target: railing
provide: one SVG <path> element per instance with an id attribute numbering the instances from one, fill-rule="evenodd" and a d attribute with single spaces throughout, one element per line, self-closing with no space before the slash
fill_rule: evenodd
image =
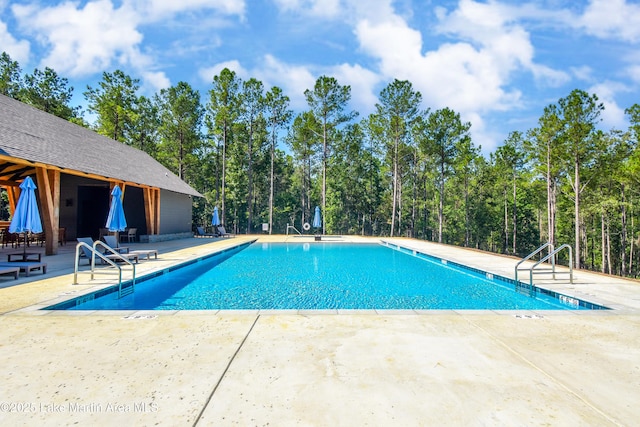
<path id="1" fill-rule="evenodd" d="M 292 225 L 289 225 L 287 222 L 286 235 L 289 235 L 289 229 L 293 229 L 294 230 L 300 235 L 302 235 L 303 234 Z"/>
<path id="2" fill-rule="evenodd" d="M 564 244 L 554 250 L 552 244 L 546 243 L 531 254 L 521 260 L 515 267 L 515 280 L 517 289 L 521 286 L 518 280 L 518 270 L 528 270 L 530 274 L 529 287 L 530 292 L 534 292 L 533 278 L 534 274 L 547 274 L 551 272 L 553 279 L 556 280 L 556 274 L 569 274 L 569 280 L 570 284 L 573 284 L 573 260 L 572 249 L 570 245 Z M 556 272 L 555 256 L 564 249 L 567 249 L 569 253 L 569 272 Z M 525 268 L 519 268 L 520 264 L 549 246 L 551 247 L 550 252 L 544 257 L 535 263 L 531 267 Z M 551 269 L 548 269 L 535 271 L 535 269 L 550 259 Z"/>
<path id="3" fill-rule="evenodd" d="M 91 280 L 93 280 L 96 273 L 95 266 L 95 262 L 96 256 L 105 262 L 118 270 L 118 292 L 119 298 L 133 293 L 134 289 L 136 276 L 135 265 L 129 259 L 122 256 L 122 255 L 112 248 L 100 241 L 95 241 L 92 246 L 80 241 L 76 246 L 75 260 L 74 277 L 73 284 L 78 284 L 77 277 L 79 270 L 80 250 L 84 247 L 91 253 L 90 266 Z M 122 261 L 132 267 L 132 278 L 131 285 L 123 288 L 122 283 L 122 266 L 118 265 L 112 258 Z M 112 255 L 106 256 L 97 249 L 97 246 L 101 246 L 106 252 L 110 252 Z"/>
<path id="4" fill-rule="evenodd" d="M 542 245 L 525 257 L 518 262 L 515 267 L 515 281 L 518 282 L 518 276 L 519 266 L 524 262 L 528 260 L 542 251 L 548 247 L 550 247 L 549 252 L 550 253 L 554 251 L 554 245 L 548 242 Z M 555 257 L 551 261 L 553 271 L 555 272 Z"/>

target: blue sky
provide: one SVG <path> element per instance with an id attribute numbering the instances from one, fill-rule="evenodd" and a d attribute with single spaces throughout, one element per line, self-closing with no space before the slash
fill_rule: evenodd
<path id="1" fill-rule="evenodd" d="M 254 77 L 264 81 L 265 87 L 280 86 L 291 99 L 291 106 L 297 113 L 306 108 L 303 93 L 322 75 L 329 75 L 352 88 L 351 108 L 365 116 L 374 110 L 379 92 L 394 78 L 409 80 L 423 95 L 424 109 L 452 108 L 471 124 L 475 145 L 481 145 L 485 154 L 494 151 L 512 130 L 525 131 L 535 126 L 544 108 L 577 88 L 596 94 L 605 105 L 601 128 L 627 129 L 624 109 L 640 101 L 640 3 L 636 0 L 536 0 L 528 1 L 422 0 L 118 0 L 64 1 L 0 0 L 0 48 L 21 64 L 24 73 L 50 66 L 75 87 L 75 103 L 82 104 L 87 85 L 95 86 L 104 72 L 119 69 L 141 81 L 142 93 L 148 95 L 183 80 L 200 90 L 204 103 L 213 76 L 227 66 L 244 79 Z"/>

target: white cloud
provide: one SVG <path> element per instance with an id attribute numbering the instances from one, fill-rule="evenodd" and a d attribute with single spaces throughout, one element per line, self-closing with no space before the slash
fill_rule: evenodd
<path id="1" fill-rule="evenodd" d="M 235 60 L 228 60 L 230 61 L 221 62 L 214 65 L 210 67 L 202 68 L 198 71 L 198 74 L 205 83 L 209 84 L 213 81 L 213 77 L 220 74 L 221 71 L 226 68 L 230 70 L 235 72 L 238 77 L 242 79 L 246 79 L 249 78 L 249 72 L 243 68 L 239 61 Z"/>
<path id="2" fill-rule="evenodd" d="M 584 81 L 591 81 L 593 78 L 593 70 L 591 67 L 584 65 L 585 66 L 575 67 L 571 67 L 570 69 L 573 75 L 578 79 Z"/>
<path id="3" fill-rule="evenodd" d="M 640 64 L 636 65 L 634 65 L 627 67 L 626 72 L 627 75 L 636 83 L 640 84 Z"/>
<path id="4" fill-rule="evenodd" d="M 488 129 L 484 120 L 480 114 L 476 112 L 470 112 L 466 113 L 462 113 L 460 118 L 463 123 L 469 122 L 473 124 L 470 131 L 475 147 L 481 147 L 483 153 L 489 153 L 494 151 L 500 145 L 501 145 L 506 137 L 506 135 L 500 135 L 493 129 Z"/>
<path id="5" fill-rule="evenodd" d="M 372 112 L 376 103 L 378 102 L 378 96 L 375 92 L 374 89 L 381 79 L 377 74 L 358 65 L 341 64 L 332 68 L 327 74 L 335 77 L 339 84 L 344 85 L 349 85 L 351 88 L 351 93 L 352 97 L 351 102 L 352 107 L 362 115 L 366 115 L 368 111 Z"/>
<path id="6" fill-rule="evenodd" d="M 373 25 L 366 21 L 361 22 L 356 30 L 362 49 L 380 60 L 380 70 L 386 78 L 406 79 L 412 82 L 416 88 L 422 92 L 426 104 L 438 108 L 448 106 L 460 112 L 509 108 L 516 104 L 520 95 L 517 91 L 506 92 L 503 88 L 506 82 L 511 60 L 486 49 L 477 49 L 469 43 L 456 43 L 442 44 L 438 49 L 422 54 L 422 38 L 419 32 L 408 27 L 404 21 L 396 17 L 382 24 Z"/>
<path id="7" fill-rule="evenodd" d="M 602 122 L 605 128 L 612 128 L 623 129 L 628 125 L 623 108 L 618 105 L 615 98 L 618 93 L 630 91 L 625 85 L 617 82 L 605 81 L 589 88 L 587 92 L 591 94 L 596 94 L 599 100 L 604 106 L 604 110 L 601 114 Z"/>
<path id="8" fill-rule="evenodd" d="M 530 63 L 529 68 L 538 83 L 550 87 L 560 87 L 570 82 L 572 77 L 569 73 L 551 68 L 540 64 Z M 579 71 L 579 69 L 574 69 L 575 73 Z"/>
<path id="9" fill-rule="evenodd" d="M 116 66 L 125 70 L 130 69 L 144 78 L 143 85 L 152 89 L 166 87 L 171 84 L 165 72 L 152 71 L 157 68 L 156 59 L 149 54 L 142 52 L 143 34 L 139 28 L 143 24 L 148 24 L 187 11 L 201 11 L 212 10 L 222 15 L 243 15 L 245 10 L 245 1 L 231 0 L 123 0 L 118 7 L 114 6 L 114 0 L 95 0 L 82 4 L 77 2 L 65 1 L 45 8 L 35 4 L 13 4 L 12 10 L 23 31 L 33 36 L 37 42 L 47 48 L 47 54 L 41 58 L 40 67 L 49 66 L 61 74 L 73 77 L 82 77 L 108 70 Z M 4 33 L 0 25 L 0 42 Z M 2 45 L 12 45 L 3 41 Z M 23 50 L 26 46 L 18 44 Z"/>
<path id="10" fill-rule="evenodd" d="M 601 38 L 614 38 L 632 42 L 640 41 L 640 5 L 631 3 L 624 0 L 592 0 L 582 15 L 576 20 L 574 25 L 582 28 L 588 33 Z"/>
<path id="11" fill-rule="evenodd" d="M 308 107 L 304 95 L 305 89 L 312 89 L 315 83 L 316 79 L 308 67 L 297 65 L 293 65 L 282 62 L 271 55 L 265 55 L 262 63 L 257 69 L 253 70 L 252 75 L 263 82 L 267 91 L 272 86 L 278 86 L 290 97 L 291 103 L 291 107 L 295 109 L 302 109 Z"/>
<path id="12" fill-rule="evenodd" d="M 34 33 L 40 42 L 51 47 L 47 56 L 43 57 L 40 66 L 48 66 L 63 74 L 74 76 L 81 76 L 103 71 L 110 68 L 115 58 L 122 63 L 126 63 L 141 53 L 135 48 L 142 40 L 142 35 L 136 28 L 138 21 L 135 12 L 124 5 L 116 10 L 109 0 L 100 0 L 88 3 L 83 8 L 78 8 L 76 3 L 67 2 L 51 7 L 39 8 L 34 5 L 13 5 L 13 11 L 23 28 Z"/>
<path id="13" fill-rule="evenodd" d="M 156 72 L 142 71 L 142 79 L 145 83 L 145 86 L 149 86 L 148 92 L 155 93 L 162 89 L 170 87 L 171 85 L 170 79 L 167 77 L 165 73 L 160 71 Z"/>
<path id="14" fill-rule="evenodd" d="M 253 77 L 263 82 L 266 92 L 273 86 L 279 86 L 290 99 L 292 109 L 304 109 L 308 108 L 304 93 L 308 89 L 313 89 L 318 76 L 325 74 L 334 77 L 342 85 L 350 85 L 352 89 L 352 107 L 361 113 L 366 109 L 372 109 L 377 100 L 377 96 L 374 92 L 374 88 L 379 81 L 379 75 L 358 65 L 343 64 L 323 69 L 317 69 L 312 71 L 310 67 L 291 64 L 281 61 L 272 55 L 265 55 L 260 63 L 250 70 L 245 69 L 237 60 L 224 62 L 199 70 L 199 75 L 204 82 L 208 83 L 225 68 L 235 71 L 238 76 L 244 80 Z"/>
<path id="15" fill-rule="evenodd" d="M 17 40 L 8 30 L 7 26 L 4 22 L 0 21 L 0 51 L 4 51 L 10 56 L 13 61 L 17 61 L 19 64 L 23 64 L 27 62 L 29 58 L 30 48 L 30 43 L 25 40 Z"/>
<path id="16" fill-rule="evenodd" d="M 456 8 L 448 11 L 440 6 L 434 9 L 438 23 L 434 31 L 452 41 L 427 50 L 420 31 L 410 27 L 406 21 L 397 15 L 388 14 L 373 20 L 361 19 L 354 31 L 363 51 L 378 60 L 380 74 L 386 79 L 407 79 L 422 93 L 425 106 L 436 108 L 449 107 L 460 113 L 462 118 L 471 122 L 474 140 L 485 148 L 495 149 L 497 135 L 485 129 L 484 115 L 523 107 L 522 92 L 512 86 L 512 80 L 523 71 L 529 72 L 541 86 L 558 87 L 570 82 L 571 74 L 535 62 L 535 50 L 528 32 L 522 25 L 523 16 L 535 19 L 549 14 L 531 6 L 509 6 L 491 0 L 485 3 L 471 0 L 460 0 Z M 424 34 L 434 29 L 422 28 Z M 561 19 L 565 19 L 567 14 L 562 12 Z"/>

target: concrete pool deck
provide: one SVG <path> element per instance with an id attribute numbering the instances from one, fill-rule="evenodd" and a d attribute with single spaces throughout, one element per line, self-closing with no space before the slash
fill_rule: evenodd
<path id="1" fill-rule="evenodd" d="M 35 272 L 28 278 L 0 278 L 0 424 L 9 425 L 307 425 L 635 425 L 640 417 L 640 288 L 639 282 L 576 270 L 574 284 L 546 282 L 543 286 L 616 309 L 593 311 L 413 311 L 311 312 L 228 311 L 214 312 L 46 312 L 33 309 L 113 283 L 109 275 L 90 283 L 85 273 L 79 285 L 72 285 L 73 250 L 66 246 L 57 255 L 42 258 L 49 265 L 46 276 Z M 241 236 L 229 239 L 191 239 L 153 244 L 134 244 L 135 248 L 158 248 L 159 260 L 141 261 L 137 272 L 141 275 L 254 238 L 281 242 L 286 236 Z M 511 278 L 517 259 L 410 239 L 385 239 Z M 372 239 L 351 237 L 342 240 L 367 241 Z"/>

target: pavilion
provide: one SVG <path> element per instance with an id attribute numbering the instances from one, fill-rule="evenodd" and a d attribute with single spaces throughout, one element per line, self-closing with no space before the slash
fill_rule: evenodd
<path id="1" fill-rule="evenodd" d="M 146 153 L 8 97 L 0 94 L 0 185 L 7 190 L 10 212 L 13 213 L 20 192 L 19 185 L 26 176 L 31 176 L 38 188 L 37 193 L 46 244 L 46 255 L 57 254 L 59 230 L 64 228 L 68 241 L 83 236 L 99 237 L 99 229 L 105 225 L 109 207 L 111 189 L 118 184 L 124 192 L 124 206 L 129 228 L 137 228 L 139 237 L 147 241 L 165 240 L 192 235 L 192 197 L 202 197 L 202 195 Z"/>

